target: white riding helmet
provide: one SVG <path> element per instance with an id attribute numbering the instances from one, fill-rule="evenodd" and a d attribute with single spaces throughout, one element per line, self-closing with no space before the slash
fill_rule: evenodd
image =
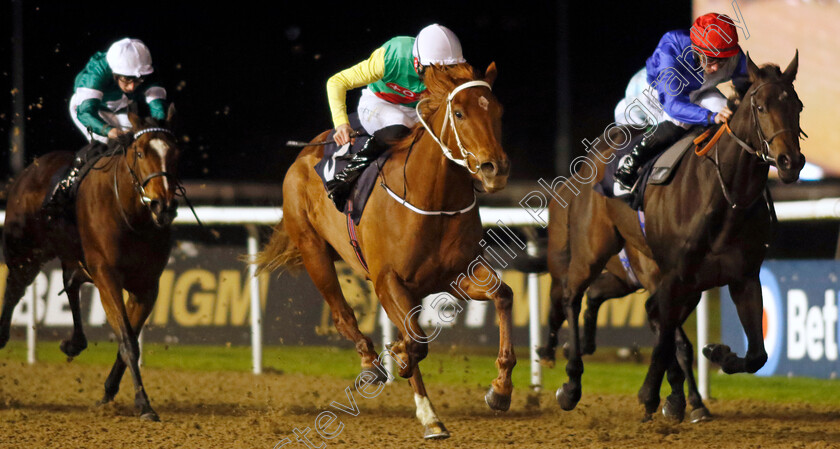
<path id="1" fill-rule="evenodd" d="M 433 64 L 452 65 L 466 62 L 465 58 L 463 57 L 461 43 L 455 34 L 448 28 L 438 24 L 433 24 L 422 29 L 416 38 L 413 48 L 413 54 L 416 59 L 416 63 L 423 66 L 428 66 Z"/>
<path id="2" fill-rule="evenodd" d="M 149 50 L 143 42 L 137 39 L 124 38 L 111 45 L 106 54 L 106 60 L 113 73 L 119 75 L 138 77 L 145 76 L 153 73 L 152 60 Z"/>

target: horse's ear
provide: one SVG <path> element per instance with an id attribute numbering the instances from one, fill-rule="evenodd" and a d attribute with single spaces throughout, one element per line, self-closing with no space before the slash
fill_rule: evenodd
<path id="1" fill-rule="evenodd" d="M 746 55 L 747 63 L 747 71 L 751 83 L 755 83 L 758 79 L 760 70 L 750 57 L 748 51 Z"/>
<path id="2" fill-rule="evenodd" d="M 795 55 L 793 59 L 785 70 L 782 76 L 787 82 L 791 83 L 795 80 L 798 69 L 798 48 Z"/>
<path id="3" fill-rule="evenodd" d="M 497 76 L 497 71 L 496 67 L 495 62 L 491 62 L 486 71 L 485 74 L 484 80 L 492 86 L 494 83 Z"/>
<path id="4" fill-rule="evenodd" d="M 166 122 L 167 124 L 167 128 L 171 130 L 174 128 L 175 124 L 176 110 L 174 104 L 175 103 L 171 103 L 167 111 Z"/>
<path id="5" fill-rule="evenodd" d="M 133 130 L 137 131 L 143 129 L 145 126 L 142 119 L 136 113 L 129 111 L 127 115 L 132 126 Z"/>

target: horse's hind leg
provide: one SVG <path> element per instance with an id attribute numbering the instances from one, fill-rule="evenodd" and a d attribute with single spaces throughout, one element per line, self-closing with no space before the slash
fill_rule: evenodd
<path id="1" fill-rule="evenodd" d="M 6 346 L 10 336 L 10 329 L 13 313 L 15 308 L 25 293 L 26 289 L 33 281 L 38 274 L 41 266 L 41 263 L 29 258 L 19 258 L 15 257 L 7 260 L 9 270 L 6 281 L 6 287 L 4 292 L 2 313 L 0 313 L 0 349 Z"/>
<path id="2" fill-rule="evenodd" d="M 381 374 L 385 371 L 375 367 L 379 364 L 372 341 L 359 330 L 357 320 L 353 310 L 347 302 L 340 287 L 336 270 L 326 242 L 316 234 L 314 230 L 310 229 L 299 233 L 296 244 L 301 252 L 304 266 L 314 284 L 326 301 L 330 308 L 334 325 L 341 335 L 354 343 L 357 351 L 361 358 L 362 371 L 375 373 L 378 381 L 383 382 L 388 379 Z"/>
<path id="3" fill-rule="evenodd" d="M 556 348 L 558 344 L 559 333 L 562 325 L 566 318 L 564 309 L 562 303 L 562 292 L 563 286 L 561 280 L 552 276 L 550 295 L 550 309 L 548 319 L 548 336 L 545 346 L 537 348 L 537 352 L 540 357 L 541 364 L 550 368 L 554 367 L 556 359 Z"/>
<path id="4" fill-rule="evenodd" d="M 87 278 L 81 274 L 78 262 L 66 263 L 62 262 L 64 288 L 68 298 L 73 320 L 73 331 L 70 339 L 63 340 L 60 345 L 60 350 L 70 358 L 77 356 L 87 347 L 87 341 L 83 329 L 83 322 L 81 317 L 80 302 L 80 290 L 81 286 Z"/>
<path id="5" fill-rule="evenodd" d="M 597 319 L 600 307 L 606 301 L 610 299 L 622 297 L 634 292 L 637 288 L 614 274 L 609 272 L 605 272 L 600 275 L 592 284 L 589 288 L 587 294 L 587 308 L 584 315 L 582 354 L 593 354 L 596 349 L 596 341 Z"/>
<path id="6" fill-rule="evenodd" d="M 677 331 L 676 337 L 677 353 L 677 360 L 681 369 L 685 374 L 688 385 L 688 401 L 692 408 L 690 416 L 690 421 L 694 423 L 711 419 L 711 414 L 702 401 L 693 372 L 693 368 L 694 352 L 692 343 L 681 326 Z"/>

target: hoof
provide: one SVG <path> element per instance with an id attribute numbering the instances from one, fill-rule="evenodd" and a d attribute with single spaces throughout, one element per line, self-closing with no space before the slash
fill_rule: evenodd
<path id="1" fill-rule="evenodd" d="M 583 343 L 581 350 L 582 350 L 582 355 L 593 355 L 596 350 L 596 345 L 593 341 L 592 343 Z"/>
<path id="2" fill-rule="evenodd" d="M 114 398 L 112 397 L 106 396 L 96 402 L 95 406 L 100 407 L 105 406 L 112 402 Z"/>
<path id="3" fill-rule="evenodd" d="M 566 386 L 558 388 L 556 392 L 556 399 L 558 403 L 563 410 L 568 411 L 573 410 L 576 406 L 580 399 L 580 391 L 576 394 L 572 393 L 568 393 L 566 390 Z"/>
<path id="4" fill-rule="evenodd" d="M 662 413 L 665 418 L 672 420 L 678 423 L 683 421 L 685 416 L 685 404 L 681 407 L 677 404 L 673 404 L 671 400 L 666 400 L 662 408 Z"/>
<path id="5" fill-rule="evenodd" d="M 709 344 L 704 347 L 702 351 L 704 356 L 711 361 L 715 363 L 719 363 L 725 355 L 731 353 L 731 349 L 729 346 L 720 344 Z"/>
<path id="6" fill-rule="evenodd" d="M 441 422 L 437 422 L 432 424 L 426 425 L 424 427 L 424 439 L 445 439 L 450 437 L 449 432 Z"/>
<path id="7" fill-rule="evenodd" d="M 554 368 L 555 364 L 556 355 L 556 351 L 552 350 L 547 347 L 538 347 L 536 352 L 540 358 L 539 363 L 543 366 L 550 368 Z"/>
<path id="8" fill-rule="evenodd" d="M 362 368 L 360 374 L 366 379 L 374 378 L 373 379 L 372 383 L 376 384 L 380 384 L 388 382 L 389 377 L 384 368 L 379 368 L 375 366 L 373 367 L 368 367 Z M 365 373 L 370 373 L 370 376 L 366 376 Z"/>
<path id="9" fill-rule="evenodd" d="M 160 420 L 160 419 L 156 412 L 152 411 L 141 414 L 140 419 L 144 421 L 157 422 L 161 421 Z"/>
<path id="10" fill-rule="evenodd" d="M 502 411 L 506 411 L 509 409 L 511 401 L 511 397 L 499 394 L 494 391 L 492 387 L 491 387 L 485 396 L 485 401 L 489 407 L 493 410 Z"/>
<path id="11" fill-rule="evenodd" d="M 701 407 L 693 410 L 690 414 L 690 423 L 697 423 L 705 421 L 708 421 L 712 419 L 712 415 L 706 407 Z"/>
<path id="12" fill-rule="evenodd" d="M 83 340 L 79 343 L 72 340 L 63 340 L 60 344 L 60 350 L 65 354 L 71 359 L 79 355 L 83 350 L 87 348 L 87 341 Z"/>
<path id="13" fill-rule="evenodd" d="M 653 421 L 653 415 L 648 413 L 647 412 L 643 418 L 642 417 L 641 423 L 645 423 Z"/>

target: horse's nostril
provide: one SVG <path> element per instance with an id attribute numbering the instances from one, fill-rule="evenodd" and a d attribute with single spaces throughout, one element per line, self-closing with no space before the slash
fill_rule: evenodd
<path id="1" fill-rule="evenodd" d="M 791 166 L 791 159 L 786 155 L 780 155 L 778 158 L 778 162 L 780 167 L 785 169 L 789 169 Z"/>
<path id="2" fill-rule="evenodd" d="M 486 162 L 482 164 L 481 165 L 481 169 L 482 173 L 486 176 L 495 176 L 497 172 L 497 167 L 495 163 L 493 162 Z"/>

